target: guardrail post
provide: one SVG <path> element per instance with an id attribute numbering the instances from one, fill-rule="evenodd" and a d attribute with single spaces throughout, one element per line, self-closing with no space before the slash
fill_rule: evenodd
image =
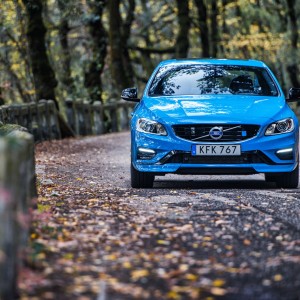
<path id="1" fill-rule="evenodd" d="M 15 221 L 15 216 L 16 204 L 13 200 L 11 192 L 6 188 L 2 185 L 0 188 L 0 249 L 1 253 L 0 268 L 0 299 L 15 299 L 15 295 L 17 279 L 17 265 L 18 243 L 16 236 L 17 230 L 17 225 Z M 2 168 L 5 166 L 5 158 L 3 154 L 7 151 L 5 148 L 6 144 L 2 141 L 0 141 L 0 161 Z"/>
<path id="2" fill-rule="evenodd" d="M 88 101 L 84 101 L 83 104 L 83 110 L 84 126 L 84 134 L 82 135 L 90 135 L 92 132 L 92 120 L 91 109 L 91 105 Z"/>
<path id="3" fill-rule="evenodd" d="M 82 100 L 81 100 L 74 102 L 75 107 L 76 123 L 76 133 L 79 135 L 84 135 L 85 131 L 84 115 L 83 108 L 83 104 Z"/>
<path id="4" fill-rule="evenodd" d="M 29 125 L 30 121 L 28 115 L 29 117 L 29 108 L 28 104 L 24 104 L 20 106 L 19 111 L 19 125 L 20 125 L 26 128 L 29 128 Z"/>
<path id="5" fill-rule="evenodd" d="M 92 105 L 93 130 L 93 134 L 98 135 L 103 134 L 104 132 L 104 127 L 103 118 L 104 116 L 103 111 L 103 107 L 101 102 L 99 101 L 95 101 Z"/>
<path id="6" fill-rule="evenodd" d="M 66 110 L 66 114 L 68 123 L 72 130 L 77 133 L 76 129 L 75 120 L 75 114 L 74 103 L 72 99 L 67 99 L 65 100 Z"/>
<path id="7" fill-rule="evenodd" d="M 37 104 L 38 123 L 40 134 L 41 141 L 42 140 L 47 140 L 48 138 L 48 130 L 46 105 L 46 100 L 42 99 L 43 100 L 39 100 Z"/>
<path id="8" fill-rule="evenodd" d="M 8 106 L 7 109 L 7 119 L 8 123 L 13 124 L 19 124 L 19 105 L 13 104 L 15 105 Z"/>
<path id="9" fill-rule="evenodd" d="M 28 238 L 28 227 L 21 220 L 26 220 L 25 215 L 27 215 L 29 206 L 31 206 L 31 197 L 36 194 L 35 186 L 34 153 L 34 143 L 33 138 L 29 133 L 15 131 L 6 137 L 0 138 L 0 232 L 0 251 L 1 255 L 0 264 L 0 299 L 16 299 L 16 292 L 17 278 L 20 254 Z"/>
<path id="10" fill-rule="evenodd" d="M 41 134 L 39 126 L 38 117 L 37 107 L 36 103 L 30 103 L 29 106 L 29 118 L 31 121 L 29 128 L 28 127 L 29 132 L 33 134 L 35 141 L 41 141 Z"/>
<path id="11" fill-rule="evenodd" d="M 111 126 L 110 125 L 111 132 L 117 132 L 118 130 L 118 125 L 117 110 L 117 106 L 116 102 L 112 102 L 106 105 L 105 104 L 105 108 L 109 111 L 108 112 L 110 118 Z"/>
<path id="12" fill-rule="evenodd" d="M 8 123 L 8 114 L 7 109 L 8 111 L 8 105 L 5 105 L 1 106 L 2 117 L 1 119 L 3 120 L 1 120 L 4 124 Z"/>
<path id="13" fill-rule="evenodd" d="M 119 109 L 119 117 L 120 123 L 119 121 L 120 127 L 120 131 L 127 130 L 129 127 L 128 107 L 126 104 L 128 103 L 120 102 Z"/>
<path id="14" fill-rule="evenodd" d="M 52 100 L 48 100 L 47 103 L 47 109 L 49 118 L 48 119 L 49 135 L 50 139 L 61 139 L 61 132 L 58 119 L 58 112 L 54 101 Z"/>

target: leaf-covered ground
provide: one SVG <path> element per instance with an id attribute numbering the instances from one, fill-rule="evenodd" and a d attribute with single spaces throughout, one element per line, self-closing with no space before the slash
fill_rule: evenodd
<path id="1" fill-rule="evenodd" d="M 21 299 L 93 299 L 106 300 L 147 299 L 155 300 L 168 299 L 178 300 L 183 299 L 300 299 L 300 203 L 298 190 L 292 191 L 275 190 L 258 178 L 243 182 L 238 179 L 218 180 L 207 178 L 203 181 L 157 181 L 154 189 L 136 190 L 129 188 L 129 137 L 128 132 L 97 137 L 46 142 L 36 146 L 36 157 L 39 191 L 37 208 L 33 213 L 33 217 L 28 258 L 20 274 L 19 285 Z M 248 184 L 252 189 L 244 188 Z"/>

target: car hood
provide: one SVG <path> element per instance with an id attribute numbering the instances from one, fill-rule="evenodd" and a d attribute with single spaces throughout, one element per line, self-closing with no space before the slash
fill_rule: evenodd
<path id="1" fill-rule="evenodd" d="M 230 96 L 226 95 L 214 95 L 212 96 L 204 96 L 156 97 L 150 97 L 143 100 L 145 107 L 155 114 L 158 119 L 162 119 L 165 122 L 174 122 L 174 118 L 178 123 L 195 122 L 204 122 L 213 123 L 220 122 L 259 123 L 266 119 L 271 119 L 281 111 L 285 105 L 285 101 L 281 97 L 253 96 L 248 96 L 234 95 Z"/>

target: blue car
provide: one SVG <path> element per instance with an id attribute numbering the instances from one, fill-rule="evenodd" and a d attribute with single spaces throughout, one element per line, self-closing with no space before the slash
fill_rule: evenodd
<path id="1" fill-rule="evenodd" d="M 299 134 L 298 121 L 287 102 L 300 101 L 300 88 L 292 88 L 289 92 L 289 99 L 285 99 L 284 93 L 273 73 L 263 62 L 254 60 L 196 59 L 162 61 L 154 71 L 145 88 L 142 98 L 138 98 L 137 88 L 128 88 L 123 91 L 121 96 L 124 100 L 138 102 L 133 113 L 131 124 L 131 184 L 133 188 L 152 188 L 156 176 L 170 173 L 177 174 L 249 174 L 264 173 L 266 182 L 275 182 L 278 188 L 297 188 L 299 173 Z"/>

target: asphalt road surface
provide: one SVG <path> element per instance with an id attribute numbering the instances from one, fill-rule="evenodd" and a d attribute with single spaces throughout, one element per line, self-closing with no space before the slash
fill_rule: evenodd
<path id="1" fill-rule="evenodd" d="M 131 189 L 130 184 L 130 138 L 128 132 L 69 140 L 63 156 L 58 149 L 66 142 L 60 141 L 47 145 L 47 151 L 41 151 L 37 158 L 38 162 L 37 168 L 41 182 L 46 186 L 51 179 L 55 184 L 62 184 L 63 180 L 58 178 L 58 174 L 62 174 L 81 189 L 88 188 L 94 193 L 93 198 L 99 199 L 97 209 L 102 211 L 102 215 L 94 210 L 99 225 L 99 218 L 105 218 L 105 229 L 108 234 L 98 241 L 98 260 L 90 260 L 85 264 L 92 264 L 101 274 L 96 298 L 101 300 L 136 299 L 283 299 L 300 299 L 300 196 L 299 189 L 276 189 L 274 184 L 264 182 L 264 175 L 240 176 L 193 176 L 171 175 L 156 177 L 153 189 Z M 108 208 L 108 203 L 119 208 Z"/>

